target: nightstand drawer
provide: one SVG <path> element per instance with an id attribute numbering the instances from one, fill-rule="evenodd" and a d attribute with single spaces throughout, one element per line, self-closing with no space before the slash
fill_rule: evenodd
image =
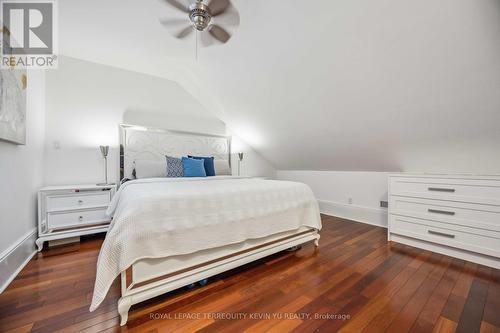
<path id="1" fill-rule="evenodd" d="M 109 222 L 110 218 L 106 214 L 106 208 L 102 209 L 90 210 L 83 211 L 69 212 L 52 212 L 47 214 L 48 229 L 51 230 L 79 227 L 83 227 L 91 225 L 101 224 Z"/>
<path id="2" fill-rule="evenodd" d="M 88 208 L 97 207 L 103 207 L 108 206 L 111 199 L 111 191 L 101 191 L 99 192 L 94 192 L 77 194 L 48 196 L 46 199 L 47 205 L 47 211 L 50 212 L 68 210 Z"/>

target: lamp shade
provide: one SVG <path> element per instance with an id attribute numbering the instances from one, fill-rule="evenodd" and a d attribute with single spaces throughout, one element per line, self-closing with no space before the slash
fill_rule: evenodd
<path id="1" fill-rule="evenodd" d="M 107 157 L 108 155 L 109 150 L 109 146 L 101 146 L 99 147 L 101 152 L 101 153 L 103 157 Z"/>

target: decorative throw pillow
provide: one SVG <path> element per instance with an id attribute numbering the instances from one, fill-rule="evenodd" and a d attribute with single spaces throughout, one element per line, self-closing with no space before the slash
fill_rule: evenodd
<path id="1" fill-rule="evenodd" d="M 139 179 L 144 178 L 148 178 L 165 177 L 166 173 L 165 162 L 153 160 L 135 160 L 134 162 L 136 174 L 136 178 Z"/>
<path id="2" fill-rule="evenodd" d="M 167 164 L 167 177 L 182 177 L 184 176 L 183 171 L 183 164 L 181 159 L 179 158 L 172 157 L 168 156 L 166 156 Z"/>
<path id="3" fill-rule="evenodd" d="M 229 164 L 227 160 L 220 160 L 218 159 L 214 161 L 215 171 L 215 172 L 217 176 L 222 175 L 231 175 L 231 170 Z"/>
<path id="4" fill-rule="evenodd" d="M 197 159 L 199 160 L 203 160 L 204 162 L 204 169 L 205 167 L 206 176 L 215 176 L 214 157 L 206 157 L 194 156 L 188 155 L 189 158 Z"/>
<path id="5" fill-rule="evenodd" d="M 202 160 L 195 159 L 186 157 L 182 157 L 182 161 L 184 177 L 206 177 L 206 174 L 204 166 L 204 161 Z"/>

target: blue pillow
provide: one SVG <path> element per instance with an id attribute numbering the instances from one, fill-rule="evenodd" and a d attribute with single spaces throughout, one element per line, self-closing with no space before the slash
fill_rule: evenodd
<path id="1" fill-rule="evenodd" d="M 184 177 L 206 177 L 206 174 L 204 166 L 204 161 L 202 160 L 195 159 L 186 157 L 182 157 L 183 171 Z"/>
<path id="2" fill-rule="evenodd" d="M 194 156 L 188 155 L 189 158 L 191 158 L 204 161 L 204 166 L 206 174 L 206 176 L 215 176 L 214 157 L 206 157 Z"/>

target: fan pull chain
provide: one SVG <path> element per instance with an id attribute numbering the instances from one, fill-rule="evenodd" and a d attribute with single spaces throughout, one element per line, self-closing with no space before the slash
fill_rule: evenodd
<path id="1" fill-rule="evenodd" d="M 195 46 L 196 44 L 195 49 L 195 60 L 197 63 L 198 57 L 198 30 L 195 30 L 195 37 L 196 41 Z"/>

